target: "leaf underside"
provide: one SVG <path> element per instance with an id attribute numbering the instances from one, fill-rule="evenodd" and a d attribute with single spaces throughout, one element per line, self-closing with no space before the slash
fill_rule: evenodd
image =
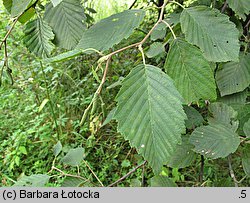
<path id="1" fill-rule="evenodd" d="M 11 15 L 13 17 L 17 16 L 23 12 L 25 11 L 25 10 L 31 2 L 33 0 L 12 0 Z"/>
<path id="2" fill-rule="evenodd" d="M 196 102 L 200 99 L 209 100 L 215 100 L 217 95 L 216 94 L 216 87 L 213 72 L 208 61 L 204 58 L 200 50 L 196 47 L 180 39 L 175 39 L 171 45 L 164 67 L 167 73 L 174 81 L 177 88 L 187 103 Z"/>
<path id="3" fill-rule="evenodd" d="M 92 48 L 101 51 L 107 50 L 108 49 L 119 43 L 122 39 L 127 38 L 132 34 L 133 30 L 139 26 L 144 17 L 145 13 L 143 10 L 126 10 L 126 11 L 116 14 L 102 20 L 94 25 L 89 29 L 85 32 L 83 34 L 81 40 L 77 46 L 76 48 L 79 49 L 85 49 Z"/>
<path id="4" fill-rule="evenodd" d="M 55 44 L 56 44 L 60 47 L 70 50 L 74 48 L 77 45 L 81 38 L 83 33 L 86 29 L 86 25 L 82 22 L 84 21 L 86 17 L 84 13 L 84 9 L 83 8 L 78 0 L 64 0 L 54 8 L 52 4 L 51 3 L 47 5 L 44 16 L 44 20 L 49 23 L 50 26 L 52 27 L 55 34 L 56 35 L 55 40 Z"/>
<path id="5" fill-rule="evenodd" d="M 116 101 L 118 102 L 115 114 L 115 118 L 118 122 L 118 129 L 124 137 L 130 141 L 131 145 L 137 149 L 139 153 L 143 155 L 157 175 L 161 170 L 162 165 L 168 161 L 181 137 L 181 133 L 185 133 L 185 127 L 184 122 L 186 116 L 182 107 L 182 98 L 174 86 L 172 80 L 163 72 L 157 67 L 150 65 L 137 65 L 131 72 L 122 82 L 122 86 L 117 96 Z"/>
<path id="6" fill-rule="evenodd" d="M 40 57 L 45 58 L 49 56 L 54 47 L 53 43 L 50 41 L 54 39 L 54 35 L 51 28 L 46 22 L 39 18 L 37 19 L 32 21 L 27 24 L 24 31 L 25 34 L 24 41 L 25 44 L 30 51 Z"/>
<path id="7" fill-rule="evenodd" d="M 51 2 L 53 5 L 55 7 L 63 1 L 61 0 L 51 0 Z"/>
<path id="8" fill-rule="evenodd" d="M 187 41 L 193 44 L 198 46 L 204 53 L 205 58 L 210 61 L 217 62 L 238 61 L 240 47 L 238 37 L 239 33 L 234 23 L 230 22 L 228 16 L 220 13 L 220 11 L 216 9 L 203 6 L 193 7 L 184 9 L 181 15 L 180 22 L 181 20 L 181 27 Z"/>

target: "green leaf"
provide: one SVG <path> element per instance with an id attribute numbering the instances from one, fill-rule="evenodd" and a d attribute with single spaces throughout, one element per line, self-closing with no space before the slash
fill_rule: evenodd
<path id="1" fill-rule="evenodd" d="M 181 139 L 181 133 L 185 133 L 185 128 L 184 121 L 186 117 L 182 107 L 182 98 L 174 86 L 172 80 L 163 72 L 157 67 L 150 65 L 137 65 L 122 82 L 122 86 L 116 98 L 117 103 L 117 109 L 115 113 L 115 118 L 118 122 L 118 129 L 125 138 L 129 140 L 132 147 L 136 147 L 137 151 L 146 159 L 157 175 L 160 171 L 163 164 L 170 159 L 177 144 Z"/>
<path id="2" fill-rule="evenodd" d="M 78 166 L 83 159 L 84 158 L 84 154 L 85 150 L 82 148 L 78 148 L 74 149 L 70 149 L 68 153 L 60 160 L 65 164 L 73 166 Z"/>
<path id="3" fill-rule="evenodd" d="M 38 112 L 41 112 L 42 110 L 49 100 L 49 98 L 48 100 L 47 98 L 43 100 L 39 107 Z"/>
<path id="4" fill-rule="evenodd" d="M 220 69 L 217 70 L 216 75 L 216 80 L 221 96 L 227 95 L 242 91 L 250 85 L 250 54 L 245 55 L 241 53 L 239 62 L 229 62 L 221 65 Z"/>
<path id="5" fill-rule="evenodd" d="M 244 104 L 246 103 L 247 95 L 247 90 L 244 90 L 244 91 L 228 95 L 222 97 L 217 100 L 220 102 L 221 102 L 225 103 L 229 105 L 236 104 Z"/>
<path id="6" fill-rule="evenodd" d="M 20 179 L 14 184 L 15 188 L 16 186 L 20 186 L 37 187 L 44 187 L 47 182 L 48 184 L 48 182 L 50 178 L 50 176 L 43 174 L 36 174 L 38 175 L 24 176 Z"/>
<path id="7" fill-rule="evenodd" d="M 18 21 L 22 23 L 23 24 L 25 23 L 33 17 L 35 13 L 35 9 L 32 7 L 30 8 L 18 18 Z M 12 4 L 13 0 L 3 0 L 3 2 L 4 6 L 9 13 L 11 13 Z"/>
<path id="8" fill-rule="evenodd" d="M 247 105 L 239 105 L 233 106 L 234 109 L 237 110 L 238 114 L 239 126 L 238 132 L 240 135 L 244 135 L 244 130 L 243 130 L 245 123 L 249 120 L 250 116 L 250 104 L 245 104 Z"/>
<path id="9" fill-rule="evenodd" d="M 12 4 L 12 0 L 3 0 L 3 4 L 6 10 L 10 13 L 11 13 Z"/>
<path id="10" fill-rule="evenodd" d="M 167 29 L 165 24 L 163 23 L 159 23 L 152 32 L 150 36 L 150 38 L 153 42 L 154 41 L 158 39 L 163 39 L 165 37 L 166 33 L 166 29 Z"/>
<path id="11" fill-rule="evenodd" d="M 70 50 L 72 51 L 68 51 L 63 53 L 50 58 L 46 58 L 42 61 L 45 63 L 52 63 L 65 61 L 73 58 L 83 53 L 81 50 Z"/>
<path id="12" fill-rule="evenodd" d="M 51 2 L 53 5 L 55 7 L 63 1 L 64 0 L 51 0 Z"/>
<path id="13" fill-rule="evenodd" d="M 182 31 L 184 32 L 186 40 L 191 43 L 200 47 L 203 52 L 206 59 L 210 61 L 219 62 L 234 61 L 238 61 L 239 55 L 239 51 L 240 47 L 238 37 L 239 33 L 236 27 L 233 23 L 229 21 L 229 17 L 227 15 L 221 14 L 219 10 L 211 8 L 204 6 L 198 6 L 185 9 L 183 11 L 180 18 Z"/>
<path id="14" fill-rule="evenodd" d="M 230 128 L 231 129 L 235 132 L 237 129 L 239 125 L 239 121 L 237 120 L 237 116 L 238 114 L 232 107 L 220 102 L 216 102 L 209 105 L 209 110 L 213 115 L 213 117 L 212 118 L 208 118 L 209 124 L 216 123 L 214 124 L 219 123 Z"/>
<path id="15" fill-rule="evenodd" d="M 19 152 L 21 152 L 23 154 L 27 155 L 27 151 L 25 147 L 26 146 L 20 146 L 19 148 Z"/>
<path id="16" fill-rule="evenodd" d="M 25 11 L 25 10 L 32 1 L 33 0 L 12 0 L 11 15 L 13 17 L 20 15 L 21 13 Z"/>
<path id="17" fill-rule="evenodd" d="M 192 164 L 196 157 L 196 154 L 191 150 L 195 147 L 193 145 L 189 143 L 189 136 L 185 136 L 187 135 L 183 136 L 182 137 L 182 143 L 177 145 L 177 146 L 170 160 L 166 165 L 172 168 L 183 168 L 187 167 Z"/>
<path id="18" fill-rule="evenodd" d="M 112 121 L 116 110 L 116 107 L 112 109 L 108 114 L 102 125 L 102 127 L 106 125 L 110 122 L 111 122 L 111 119 Z"/>
<path id="19" fill-rule="evenodd" d="M 249 177 L 250 175 L 250 145 L 246 145 L 243 151 L 242 164 L 244 171 Z"/>
<path id="20" fill-rule="evenodd" d="M 204 58 L 200 50 L 194 46 L 180 39 L 175 39 L 171 45 L 164 67 L 167 73 L 174 81 L 177 88 L 187 103 L 196 102 L 200 99 L 209 100 L 215 100 L 217 95 L 216 92 L 216 87 L 213 72 L 208 61 Z"/>
<path id="21" fill-rule="evenodd" d="M 18 21 L 22 23 L 23 24 L 30 20 L 35 14 L 35 9 L 32 7 L 30 8 L 23 14 L 19 17 Z"/>
<path id="22" fill-rule="evenodd" d="M 194 151 L 203 155 L 208 158 L 214 159 L 219 158 L 223 158 L 227 156 L 231 153 L 234 153 L 238 147 L 240 143 L 240 139 L 238 135 L 229 128 L 221 124 L 216 124 L 214 123 L 207 126 L 204 126 L 196 128 L 193 132 L 190 137 L 190 143 L 194 145 L 195 147 Z"/>
<path id="23" fill-rule="evenodd" d="M 55 7 L 54 8 L 52 4 L 51 3 L 47 5 L 46 10 L 44 16 L 44 20 L 47 21 L 52 28 L 56 36 L 55 39 L 55 43 L 60 47 L 70 50 L 74 48 L 80 40 L 84 31 L 86 30 L 86 25 L 82 22 L 84 21 L 86 17 L 85 18 L 84 10 L 79 1 L 80 0 L 63 0 L 60 4 Z"/>
<path id="24" fill-rule="evenodd" d="M 182 13 L 172 13 L 168 15 L 165 20 L 173 27 L 180 23 L 180 14 Z"/>
<path id="25" fill-rule="evenodd" d="M 46 22 L 39 18 L 37 19 L 32 21 L 27 24 L 24 31 L 25 35 L 24 39 L 23 39 L 25 44 L 29 50 L 38 56 L 44 58 L 49 56 L 54 47 L 53 43 L 50 41 L 54 39 L 54 35 L 51 28 Z"/>
<path id="26" fill-rule="evenodd" d="M 162 43 L 158 42 L 154 42 L 154 43 L 150 45 L 150 47 L 146 53 L 146 54 L 148 58 L 152 58 L 164 52 L 165 50 L 164 45 Z"/>
<path id="27" fill-rule="evenodd" d="M 189 129 L 194 129 L 194 128 L 203 124 L 204 120 L 201 114 L 194 108 L 190 106 L 184 106 L 184 109 L 188 119 L 185 122 L 186 127 Z"/>
<path id="28" fill-rule="evenodd" d="M 125 168 L 130 167 L 131 166 L 131 162 L 128 160 L 123 160 L 121 164 L 122 167 Z"/>
<path id="29" fill-rule="evenodd" d="M 245 21 L 246 19 L 246 14 L 247 16 L 250 12 L 250 1 L 248 0 L 227 0 L 229 7 L 232 8 L 233 11 L 241 18 Z"/>
<path id="30" fill-rule="evenodd" d="M 141 181 L 135 178 L 135 179 L 130 180 L 130 187 L 141 187 Z"/>
<path id="31" fill-rule="evenodd" d="M 101 51 L 107 50 L 108 49 L 119 43 L 122 39 L 127 38 L 130 36 L 134 29 L 138 27 L 142 20 L 143 20 L 145 13 L 143 10 L 126 10 L 126 11 L 119 13 L 113 15 L 109 17 L 102 20 L 94 25 L 89 29 L 82 34 L 82 36 L 81 40 L 77 46 L 76 48 L 79 49 L 83 49 L 92 48 Z"/>
<path id="32" fill-rule="evenodd" d="M 160 175 L 158 176 L 154 176 L 154 177 L 150 179 L 151 187 L 177 187 L 177 185 L 174 181 L 173 183 L 173 180 L 165 176 Z"/>
<path id="33" fill-rule="evenodd" d="M 55 146 L 54 144 L 53 151 L 54 156 L 58 156 L 62 149 L 62 145 L 60 141 L 59 140 Z"/>
<path id="34" fill-rule="evenodd" d="M 79 187 L 83 182 L 83 180 L 78 178 L 72 177 L 66 177 L 63 182 L 62 181 L 61 187 Z"/>
<path id="35" fill-rule="evenodd" d="M 250 119 L 244 124 L 243 129 L 243 130 L 247 138 L 250 138 Z"/>

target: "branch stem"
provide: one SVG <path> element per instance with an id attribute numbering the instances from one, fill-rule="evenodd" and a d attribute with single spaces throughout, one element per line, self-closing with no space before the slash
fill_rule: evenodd
<path id="1" fill-rule="evenodd" d="M 121 178 L 116 181 L 113 183 L 107 186 L 110 187 L 111 187 L 119 183 L 125 179 L 133 173 L 138 169 L 143 166 L 148 162 L 146 161 L 144 161 L 144 162 L 133 169 Z"/>

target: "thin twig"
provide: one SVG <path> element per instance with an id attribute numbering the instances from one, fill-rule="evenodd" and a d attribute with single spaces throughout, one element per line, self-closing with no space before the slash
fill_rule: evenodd
<path id="1" fill-rule="evenodd" d="M 202 183 L 203 181 L 204 167 L 204 157 L 205 156 L 201 155 L 200 169 L 199 178 L 199 182 Z"/>
<path id="2" fill-rule="evenodd" d="M 52 168 L 50 172 L 49 173 L 53 171 L 54 170 L 55 170 L 61 173 L 62 176 L 72 177 L 81 179 L 87 182 L 89 182 L 91 181 L 81 176 L 77 175 L 69 174 L 64 172 L 56 167 L 52 166 Z"/>
<path id="3" fill-rule="evenodd" d="M 7 39 L 11 33 L 13 29 L 18 21 L 18 20 L 21 15 L 21 13 L 19 16 L 15 18 L 11 27 L 8 31 L 3 39 L 0 44 L 0 51 L 3 45 L 7 40 Z"/>
<path id="4" fill-rule="evenodd" d="M 121 178 L 116 181 L 113 183 L 107 186 L 110 187 L 111 187 L 117 184 L 125 179 L 133 173 L 138 169 L 143 166 L 148 162 L 146 161 L 144 161 L 144 162 L 133 169 Z"/>
<path id="5" fill-rule="evenodd" d="M 228 159 L 229 171 L 232 179 L 233 179 L 235 187 L 238 187 L 238 182 L 235 176 L 232 166 L 232 160 L 231 153 L 228 157 Z"/>
<path id="6" fill-rule="evenodd" d="M 185 7 L 178 2 L 174 1 L 169 1 L 169 3 L 173 3 L 179 6 L 183 9 L 185 9 Z"/>
<path id="7" fill-rule="evenodd" d="M 134 1 L 129 8 L 129 10 L 133 8 L 137 1 L 138 0 L 134 0 Z"/>
<path id="8" fill-rule="evenodd" d="M 44 79 L 45 86 L 46 90 L 47 97 L 49 101 L 51 111 L 52 117 L 54 121 L 56 127 L 57 135 L 57 139 L 60 140 L 61 130 L 59 127 L 59 125 L 58 125 L 56 116 L 53 105 L 50 94 L 47 82 L 46 74 L 45 74 L 42 62 L 40 60 L 40 65 Z"/>
<path id="9" fill-rule="evenodd" d="M 247 29 L 249 27 L 250 23 L 250 18 L 244 28 Z"/>
<path id="10" fill-rule="evenodd" d="M 142 168 L 142 176 L 141 183 L 141 187 L 144 187 L 145 183 L 145 165 L 143 165 Z"/>
<path id="11" fill-rule="evenodd" d="M 224 13 L 228 5 L 227 0 L 225 0 L 224 4 L 221 10 L 221 13 Z"/>
<path id="12" fill-rule="evenodd" d="M 165 22 L 167 21 L 162 20 L 163 23 L 167 25 L 167 26 L 170 30 L 175 40 L 177 38 L 172 28 L 169 23 Z"/>
<path id="13" fill-rule="evenodd" d="M 101 185 L 103 187 L 105 186 L 103 184 L 94 172 L 89 165 L 84 159 L 83 161 L 87 167 L 88 167 L 91 172 L 95 177 Z"/>
<path id="14" fill-rule="evenodd" d="M 108 69 L 111 59 L 111 57 L 109 57 L 106 63 L 106 64 L 103 75 L 101 82 L 96 92 L 99 96 L 100 95 L 102 88 L 106 80 L 107 73 Z"/>

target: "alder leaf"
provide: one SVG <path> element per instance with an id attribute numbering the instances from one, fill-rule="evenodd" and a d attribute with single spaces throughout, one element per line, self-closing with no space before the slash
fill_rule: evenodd
<path id="1" fill-rule="evenodd" d="M 76 48 L 79 49 L 85 49 L 92 48 L 101 51 L 107 50 L 117 44 L 123 39 L 129 37 L 135 28 L 137 28 L 143 19 L 145 14 L 144 10 L 127 10 L 120 13 L 115 14 L 108 17 L 95 24 L 82 34 L 81 40 Z"/>
<path id="2" fill-rule="evenodd" d="M 73 166 L 78 166 L 82 160 L 83 160 L 85 151 L 84 148 L 77 148 L 73 149 L 70 149 L 68 153 L 60 160 L 65 164 Z"/>
<path id="3" fill-rule="evenodd" d="M 53 151 L 54 156 L 58 156 L 60 153 L 62 149 L 62 145 L 60 141 L 59 140 L 55 146 L 54 144 Z"/>
<path id="4" fill-rule="evenodd" d="M 194 145 L 195 146 L 194 151 L 201 154 L 208 158 L 214 159 L 219 158 L 223 158 L 236 151 L 240 143 L 240 139 L 238 135 L 229 128 L 221 124 L 216 123 L 212 123 L 211 125 L 199 127 L 194 130 L 190 137 L 190 143 Z"/>
<path id="5" fill-rule="evenodd" d="M 246 15 L 249 15 L 250 11 L 250 1 L 248 0 L 227 0 L 229 7 L 232 8 L 233 11 L 241 18 L 245 21 L 246 19 Z"/>
<path id="6" fill-rule="evenodd" d="M 37 55 L 38 56 L 44 58 L 48 57 L 53 49 L 54 49 L 54 44 L 50 41 L 54 39 L 54 35 L 51 28 L 46 22 L 39 18 L 37 19 L 32 21 L 27 24 L 24 31 L 25 35 L 24 39 L 24 43 L 30 51 Z"/>
<path id="7" fill-rule="evenodd" d="M 13 17 L 20 15 L 21 13 L 25 11 L 25 10 L 32 1 L 33 0 L 12 0 L 11 15 Z"/>
<path id="8" fill-rule="evenodd" d="M 164 67 L 167 73 L 174 81 L 177 88 L 187 103 L 196 102 L 200 99 L 209 100 L 215 100 L 217 96 L 216 91 L 216 87 L 214 78 L 214 74 L 211 68 L 209 63 L 203 56 L 200 50 L 196 47 L 190 44 L 185 41 L 180 39 L 175 39 L 171 45 Z"/>
<path id="9" fill-rule="evenodd" d="M 247 95 L 248 92 L 247 89 L 241 92 L 236 93 L 224 96 L 218 99 L 219 102 L 221 102 L 225 103 L 229 105 L 236 104 L 244 104 L 246 103 Z"/>
<path id="10" fill-rule="evenodd" d="M 147 52 L 146 53 L 146 54 L 148 58 L 152 58 L 164 52 L 165 50 L 164 45 L 162 43 L 158 42 L 153 42 L 155 43 L 151 44 Z"/>
<path id="11" fill-rule="evenodd" d="M 249 144 L 245 146 L 244 147 L 242 159 L 242 164 L 244 172 L 249 176 L 250 176 L 250 146 Z"/>
<path id="12" fill-rule="evenodd" d="M 137 151 L 146 159 L 156 174 L 160 173 L 162 165 L 170 159 L 175 149 L 177 144 L 181 139 L 181 133 L 185 133 L 185 122 L 186 116 L 183 109 L 182 104 L 183 99 L 173 84 L 173 80 L 158 68 L 151 65 L 137 65 L 122 82 L 122 86 L 116 98 L 117 103 L 117 108 L 114 117 L 118 122 L 118 131 L 128 140 L 129 140 L 132 147 L 136 147 Z"/>
<path id="13" fill-rule="evenodd" d="M 156 176 L 154 176 L 154 177 L 150 179 L 150 186 L 153 187 L 177 187 L 177 185 L 173 180 L 168 177 L 160 175 Z"/>
<path id="14" fill-rule="evenodd" d="M 63 1 L 64 0 L 51 0 L 51 2 L 53 5 L 55 7 Z"/>
<path id="15" fill-rule="evenodd" d="M 243 130 L 247 138 L 250 138 L 250 119 L 246 122 L 245 123 L 243 127 Z"/>
<path id="16" fill-rule="evenodd" d="M 61 187 L 79 187 L 82 183 L 87 182 L 79 178 L 75 177 L 66 177 L 63 182 L 62 181 Z"/>
<path id="17" fill-rule="evenodd" d="M 230 62 L 222 64 L 216 73 L 216 80 L 221 96 L 227 95 L 242 91 L 250 85 L 250 55 L 249 53 L 247 54 L 240 54 L 239 62 Z"/>
<path id="18" fill-rule="evenodd" d="M 21 187 L 25 186 L 32 187 L 44 187 L 47 182 L 48 184 L 48 182 L 50 178 L 51 177 L 45 174 L 35 174 L 37 175 L 25 176 L 24 176 L 20 179 L 14 184 L 15 187 L 19 186 Z"/>
<path id="19" fill-rule="evenodd" d="M 237 129 L 239 125 L 239 120 L 238 122 L 237 117 L 238 113 L 231 107 L 226 104 L 220 102 L 216 102 L 209 105 L 209 110 L 213 115 L 213 117 L 209 118 L 208 119 L 209 123 L 219 123 L 230 128 L 231 129 L 235 132 Z"/>
<path id="20" fill-rule="evenodd" d="M 83 22 L 86 18 L 84 11 L 84 9 L 81 5 L 79 0 L 62 0 L 62 2 L 55 7 L 54 8 L 52 4 L 51 3 L 47 5 L 44 16 L 44 20 L 49 23 L 50 26 L 52 27 L 55 34 L 56 35 L 55 40 L 55 44 L 56 44 L 60 47 L 70 50 L 74 48 L 80 40 L 84 31 L 86 30 L 86 26 Z"/>
<path id="21" fill-rule="evenodd" d="M 153 42 L 154 41 L 158 39 L 162 39 L 164 38 L 166 34 L 166 30 L 167 28 L 165 24 L 163 23 L 159 23 L 152 32 L 150 36 L 150 38 Z"/>
<path id="22" fill-rule="evenodd" d="M 181 144 L 178 144 L 174 153 L 169 161 L 168 163 L 167 161 L 167 166 L 171 167 L 172 168 L 184 168 L 192 164 L 192 163 L 195 159 L 197 154 L 195 154 L 193 150 L 194 146 L 193 145 L 189 143 L 189 136 L 185 135 L 183 137 L 182 135 L 182 140 Z"/>
<path id="23" fill-rule="evenodd" d="M 193 129 L 198 126 L 203 125 L 201 124 L 205 121 L 204 120 L 201 114 L 194 108 L 190 106 L 184 106 L 184 109 L 187 116 L 187 121 L 186 119 L 185 124 L 188 130 L 189 129 Z"/>
<path id="24" fill-rule="evenodd" d="M 236 28 L 235 24 L 229 21 L 229 17 L 227 15 L 221 14 L 219 10 L 211 8 L 204 6 L 197 6 L 184 9 L 181 15 L 180 19 L 182 31 L 184 32 L 186 40 L 191 43 L 198 46 L 204 53 L 205 58 L 210 61 L 217 62 L 238 61 L 240 47 L 238 38 L 239 32 Z"/>
<path id="25" fill-rule="evenodd" d="M 3 0 L 3 4 L 5 8 L 8 12 L 9 13 L 11 13 L 12 1 L 13 0 Z"/>
<path id="26" fill-rule="evenodd" d="M 18 20 L 20 22 L 23 24 L 27 22 L 29 20 L 35 15 L 35 9 L 32 7 L 30 8 L 19 17 Z M 13 0 L 3 0 L 3 4 L 6 9 L 9 12 L 7 13 L 11 13 L 11 11 Z"/>

